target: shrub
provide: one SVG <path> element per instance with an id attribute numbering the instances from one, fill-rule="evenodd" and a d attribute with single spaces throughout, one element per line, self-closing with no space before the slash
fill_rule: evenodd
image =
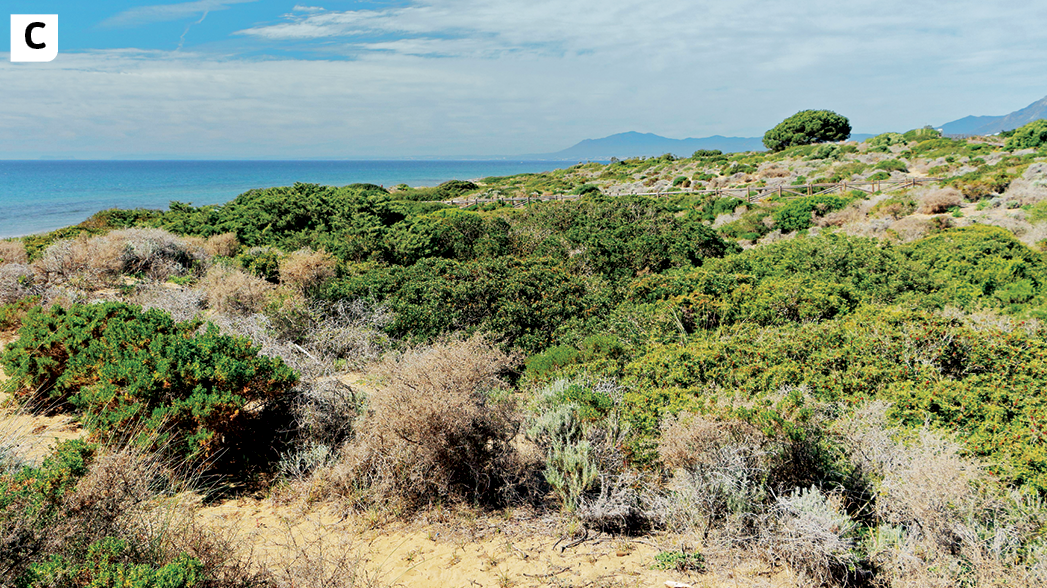
<path id="1" fill-rule="evenodd" d="M 241 465 L 259 448 L 259 440 L 267 437 L 262 408 L 280 398 L 297 381 L 294 373 L 281 362 L 257 356 L 257 350 L 246 340 L 219 335 L 216 326 L 198 332 L 199 322 L 177 323 L 158 310 L 141 311 L 138 307 L 110 303 L 31 309 L 19 331 L 19 337 L 0 358 L 9 376 L 17 383 L 16 396 L 27 401 L 40 394 L 58 404 L 70 406 L 82 414 L 83 425 L 97 434 L 167 445 L 177 455 L 211 464 L 220 459 Z"/>
<path id="2" fill-rule="evenodd" d="M 765 134 L 763 140 L 764 145 L 772 151 L 779 152 L 789 147 L 820 142 L 842 141 L 847 139 L 851 132 L 851 127 L 847 118 L 828 110 L 804 110 L 786 119 Z"/>
<path id="3" fill-rule="evenodd" d="M 33 267 L 47 284 L 66 284 L 91 289 L 115 284 L 122 273 L 141 274 L 162 281 L 174 275 L 184 275 L 196 268 L 204 256 L 203 251 L 195 249 L 178 237 L 161 229 L 144 229 L 135 228 L 114 231 L 104 235 L 93 237 L 82 235 L 76 239 L 55 242 L 41 253 L 33 263 Z"/>
<path id="4" fill-rule="evenodd" d="M 923 141 L 936 139 L 941 137 L 941 133 L 929 125 L 918 129 L 909 130 L 902 135 L 906 142 L 918 141 Z"/>
<path id="5" fill-rule="evenodd" d="M 183 240 L 163 229 L 150 229 L 132 228 L 114 231 L 104 236 L 92 239 L 116 243 L 117 248 L 122 247 L 122 253 L 120 257 L 120 270 L 125 273 L 134 274 L 142 274 L 162 282 L 172 276 L 184 275 L 195 269 L 205 256 L 203 250 L 192 247 Z"/>
<path id="6" fill-rule="evenodd" d="M 1005 146 L 1006 150 L 1033 149 L 1038 148 L 1047 143 L 1047 119 L 1040 119 L 1029 123 L 1015 130 L 1014 134 L 1007 139 Z"/>
<path id="7" fill-rule="evenodd" d="M 0 240 L 0 266 L 7 264 L 24 264 L 28 263 L 28 258 L 24 244 L 20 241 L 16 240 Z"/>
<path id="8" fill-rule="evenodd" d="M 856 525 L 844 509 L 840 497 L 825 494 L 815 487 L 805 489 L 797 489 L 788 495 L 778 497 L 771 510 L 771 517 L 766 527 L 762 529 L 762 546 L 773 561 L 783 561 L 789 564 L 793 569 L 818 583 L 826 583 L 832 580 L 840 580 L 855 567 L 858 559 L 854 552 Z"/>
<path id="9" fill-rule="evenodd" d="M 991 175 L 980 175 L 973 177 L 965 177 L 954 181 L 954 185 L 959 188 L 964 197 L 969 200 L 974 201 L 989 197 L 996 194 L 1002 194 L 1009 186 L 1013 178 L 1005 172 L 998 172 Z"/>
<path id="10" fill-rule="evenodd" d="M 267 247 L 253 247 L 245 251 L 242 251 L 234 260 L 245 270 L 251 274 L 264 279 L 269 282 L 275 284 L 279 282 L 279 264 L 284 254 L 275 248 Z"/>
<path id="11" fill-rule="evenodd" d="M 867 178 L 867 180 L 872 181 L 877 181 L 890 179 L 890 174 L 886 172 L 881 170 L 874 173 Z"/>
<path id="12" fill-rule="evenodd" d="M 214 235 L 207 238 L 204 244 L 204 249 L 208 255 L 213 256 L 227 257 L 231 258 L 237 255 L 240 249 L 240 245 L 239 241 L 234 233 L 222 233 L 224 234 Z"/>
<path id="13" fill-rule="evenodd" d="M 42 282 L 51 285 L 69 284 L 75 287 L 92 289 L 109 286 L 116 282 L 123 268 L 122 256 L 123 248 L 120 243 L 113 240 L 82 236 L 72 240 L 58 241 L 46 248 L 35 260 L 32 265 Z"/>
<path id="14" fill-rule="evenodd" d="M 904 173 L 908 171 L 907 166 L 902 162 L 896 159 L 889 159 L 879 163 L 874 166 L 874 169 L 881 170 L 887 172 L 899 171 Z"/>
<path id="15" fill-rule="evenodd" d="M 907 195 L 903 195 L 883 200 L 879 202 L 870 209 L 870 213 L 875 216 L 886 217 L 890 217 L 896 219 L 900 219 L 911 214 L 916 211 L 917 207 L 916 201 Z"/>
<path id="16" fill-rule="evenodd" d="M 61 444 L 39 465 L 26 466 L 0 474 L 0 582 L 6 586 L 92 588 L 188 588 L 192 586 L 254 585 L 263 578 L 250 574 L 232 554 L 229 544 L 196 527 L 192 521 L 195 508 L 185 500 L 170 496 L 188 488 L 156 455 L 130 449 L 101 449 L 78 440 Z"/>
<path id="17" fill-rule="evenodd" d="M 302 291 L 308 291 L 320 287 L 326 281 L 335 276 L 337 261 L 329 254 L 323 250 L 313 251 L 307 247 L 286 256 L 280 260 L 279 267 L 280 282 Z"/>
<path id="18" fill-rule="evenodd" d="M 922 214 L 938 214 L 946 212 L 952 208 L 962 204 L 962 198 L 959 192 L 954 188 L 941 188 L 930 191 L 919 198 L 919 212 Z"/>
<path id="19" fill-rule="evenodd" d="M 357 436 L 347 447 L 340 468 L 346 486 L 367 487 L 372 501 L 393 503 L 410 508 L 441 500 L 472 500 L 484 503 L 498 502 L 515 469 L 516 454 L 510 442 L 517 427 L 510 402 L 498 400 L 497 392 L 503 385 L 499 376 L 512 360 L 478 335 L 468 340 L 448 342 L 410 350 L 384 360 L 378 369 L 384 379 L 381 386 L 369 399 L 367 413 Z"/>
<path id="20" fill-rule="evenodd" d="M 775 227 L 783 232 L 789 232 L 807 229 L 812 226 L 812 214 L 823 215 L 841 209 L 849 203 L 851 199 L 828 195 L 802 197 L 791 200 L 774 211 L 773 216 L 775 223 Z"/>
<path id="21" fill-rule="evenodd" d="M 189 321 L 195 319 L 205 306 L 206 296 L 202 290 L 175 286 L 174 284 L 153 282 L 145 285 L 136 290 L 127 300 L 132 303 L 139 306 L 144 310 L 155 308 L 167 313 L 177 322 Z"/>
<path id="22" fill-rule="evenodd" d="M 12 303 L 37 293 L 34 282 L 34 271 L 28 266 L 14 263 L 10 263 L 0 266 L 0 306 Z"/>
<path id="23" fill-rule="evenodd" d="M 671 486 L 673 506 L 673 527 L 698 530 L 707 539 L 714 524 L 738 513 L 754 512 L 766 497 L 765 481 L 769 471 L 768 454 L 769 439 L 753 426 L 740 422 L 714 422 L 695 415 L 682 415 L 678 418 L 670 417 L 663 422 L 658 440 L 658 454 L 666 469 L 675 472 Z"/>
<path id="24" fill-rule="evenodd" d="M 868 145 L 875 147 L 887 147 L 898 144 L 904 144 L 906 141 L 902 134 L 891 132 L 887 132 L 870 138 L 865 141 Z"/>
<path id="25" fill-rule="evenodd" d="M 273 290 L 273 286 L 265 280 L 248 274 L 231 267 L 218 265 L 211 267 L 199 284 L 200 289 L 205 293 L 209 307 L 221 312 L 239 314 L 250 314 L 258 312 L 263 309 L 269 293 Z"/>

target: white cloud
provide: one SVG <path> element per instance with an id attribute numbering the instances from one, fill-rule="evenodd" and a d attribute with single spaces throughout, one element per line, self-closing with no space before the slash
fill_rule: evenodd
<path id="1" fill-rule="evenodd" d="M 123 27 L 133 27 L 156 22 L 163 22 L 179 20 L 197 16 L 205 12 L 227 9 L 230 5 L 253 2 L 258 0 L 198 0 L 182 3 L 136 7 L 117 14 L 103 21 L 102 26 L 118 28 Z"/>
<path id="2" fill-rule="evenodd" d="M 306 6 L 300 5 L 295 5 L 293 9 L 294 12 L 321 12 L 326 10 L 321 7 Z"/>
<path id="3" fill-rule="evenodd" d="M 242 30 L 254 54 L 269 46 L 329 56 L 330 60 L 246 59 L 200 54 L 125 52 L 63 53 L 48 67 L 28 68 L 0 62 L 0 87 L 4 87 L 4 108 L 0 113 L 0 156 L 47 154 L 155 153 L 225 157 L 374 157 L 390 155 L 506 154 L 556 151 L 583 139 L 634 130 L 681 138 L 713 135 L 757 136 L 788 115 L 805 108 L 830 108 L 849 116 L 857 131 L 902 130 L 976 114 L 1004 114 L 1047 95 L 1042 75 L 1047 66 L 1047 30 L 1041 26 L 1046 10 L 1010 0 L 993 3 L 957 0 L 946 10 L 930 0 L 812 0 L 801 5 L 759 0 L 716 2 L 709 0 L 617 1 L 421 0 L 409 6 L 377 10 L 298 12 L 275 24 Z"/>

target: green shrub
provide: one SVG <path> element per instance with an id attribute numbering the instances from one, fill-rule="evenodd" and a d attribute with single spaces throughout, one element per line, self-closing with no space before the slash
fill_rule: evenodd
<path id="1" fill-rule="evenodd" d="M 556 346 L 550 348 L 543 352 L 532 356 L 527 359 L 525 363 L 527 372 L 532 378 L 540 379 L 545 378 L 555 373 L 560 369 L 570 364 L 575 363 L 579 356 L 578 350 L 570 346 Z"/>
<path id="2" fill-rule="evenodd" d="M 1047 351 L 1041 331 L 975 329 L 937 315 L 896 308 L 868 307 L 837 319 L 815 323 L 791 323 L 778 327 L 758 327 L 742 324 L 721 328 L 715 338 L 695 338 L 685 343 L 655 344 L 626 367 L 624 415 L 641 439 L 656 432 L 663 416 L 687 410 L 750 421 L 774 439 L 790 430 L 810 407 L 810 400 L 782 392 L 804 389 L 817 401 L 850 404 L 879 398 L 895 405 L 895 417 L 914 427 L 927 421 L 958 434 L 973 454 L 994 462 L 998 474 L 1041 491 L 1047 490 L 1047 453 L 1043 453 L 1038 432 L 1047 413 L 1047 400 L 1035 390 L 1044 385 Z"/>
<path id="3" fill-rule="evenodd" d="M 812 226 L 812 213 L 821 215 L 838 210 L 850 203 L 850 199 L 832 195 L 820 195 L 803 197 L 791 200 L 773 212 L 776 228 L 780 229 L 783 233 L 807 229 Z"/>
<path id="4" fill-rule="evenodd" d="M 1014 134 L 1008 138 L 1005 145 L 1005 149 L 1009 150 L 1028 149 L 1035 149 L 1047 144 L 1047 119 L 1040 119 L 1029 123 L 1015 130 Z"/>
<path id="5" fill-rule="evenodd" d="M 890 174 L 884 171 L 878 171 L 868 177 L 867 180 L 872 181 L 877 181 L 890 179 Z"/>
<path id="6" fill-rule="evenodd" d="M 723 155 L 722 151 L 718 150 L 700 149 L 691 154 L 693 159 L 701 159 L 714 157 Z"/>
<path id="7" fill-rule="evenodd" d="M 908 172 L 907 166 L 902 162 L 896 159 L 890 159 L 881 162 L 875 165 L 873 169 L 882 170 L 887 172 L 898 171 L 903 172 Z"/>
<path id="8" fill-rule="evenodd" d="M 114 303 L 31 309 L 23 321 L 18 340 L 10 344 L 0 359 L 17 386 L 16 396 L 27 401 L 40 394 L 52 402 L 71 407 L 81 414 L 84 425 L 94 433 L 122 438 L 130 435 L 168 449 L 180 456 L 212 465 L 221 458 L 222 462 L 241 465 L 267 439 L 264 407 L 276 401 L 297 382 L 295 374 L 278 360 L 261 357 L 249 341 L 221 335 L 212 324 L 199 333 L 200 322 L 177 323 L 159 310 L 142 311 L 137 307 Z"/>
<path id="9" fill-rule="evenodd" d="M 1019 241 L 1006 229 L 984 225 L 972 226 L 946 231 L 910 244 L 906 249 L 912 259 L 924 265 L 946 283 L 952 284 L 954 302 L 964 306 L 975 306 L 980 303 L 1011 305 L 1029 303 L 1039 296 L 1047 282 L 1047 266 L 1041 254 L 1033 251 Z"/>
<path id="10" fill-rule="evenodd" d="M 652 567 L 653 569 L 685 573 L 690 572 L 703 573 L 705 570 L 705 562 L 704 557 L 701 553 L 695 552 L 669 551 L 663 551 L 655 555 L 655 563 Z"/>
<path id="11" fill-rule="evenodd" d="M 829 110 L 804 110 L 786 119 L 765 134 L 763 140 L 764 145 L 772 151 L 778 152 L 790 147 L 821 142 L 843 141 L 849 137 L 851 132 L 851 126 L 847 118 Z"/>
<path id="12" fill-rule="evenodd" d="M 941 133 L 929 125 L 921 128 L 910 130 L 904 133 L 903 137 L 907 142 L 918 141 L 922 141 L 939 138 L 941 137 Z"/>
<path id="13" fill-rule="evenodd" d="M 18 582 L 19 588 L 47 588 L 55 585 L 91 588 L 191 588 L 199 585 L 203 581 L 202 572 L 204 566 L 199 560 L 183 554 L 171 562 L 159 567 L 146 564 L 129 563 L 125 561 L 129 554 L 127 541 L 110 537 L 89 545 L 84 561 L 74 561 L 62 556 L 54 556 L 45 562 L 33 564 L 27 573 Z"/>
<path id="14" fill-rule="evenodd" d="M 904 136 L 901 134 L 893 132 L 887 132 L 870 138 L 865 141 L 868 144 L 874 147 L 887 147 L 898 144 L 904 144 L 906 140 Z"/>
<path id="15" fill-rule="evenodd" d="M 703 208 L 703 218 L 710 221 L 714 220 L 719 216 L 723 214 L 732 214 L 738 206 L 748 205 L 747 201 L 733 197 L 723 197 L 709 201 Z"/>

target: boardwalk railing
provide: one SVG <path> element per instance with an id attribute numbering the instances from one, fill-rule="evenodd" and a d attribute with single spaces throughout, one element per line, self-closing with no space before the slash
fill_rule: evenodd
<path id="1" fill-rule="evenodd" d="M 633 193 L 621 195 L 663 196 L 686 195 L 702 195 L 731 196 L 753 202 L 776 196 L 780 198 L 790 198 L 859 191 L 869 194 L 880 192 L 885 193 L 913 188 L 921 185 L 939 182 L 942 178 L 922 177 L 913 177 L 902 180 L 881 180 L 793 185 L 753 186 L 693 190 L 689 189 L 666 191 Z M 496 203 L 506 203 L 516 207 L 536 202 L 576 200 L 582 197 L 578 195 L 566 194 L 534 195 L 519 197 L 483 198 L 477 197 L 444 201 L 448 204 L 465 207 L 481 204 Z"/>

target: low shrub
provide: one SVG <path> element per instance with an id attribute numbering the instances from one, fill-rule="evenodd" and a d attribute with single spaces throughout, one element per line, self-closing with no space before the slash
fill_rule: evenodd
<path id="1" fill-rule="evenodd" d="M 919 206 L 918 211 L 922 214 L 938 214 L 946 212 L 952 208 L 961 205 L 963 201 L 961 194 L 954 188 L 940 188 L 932 190 L 925 194 L 919 197 Z"/>
<path id="2" fill-rule="evenodd" d="M 826 495 L 816 487 L 798 489 L 776 499 L 765 527 L 761 531 L 763 535 L 761 545 L 771 560 L 788 563 L 793 569 L 817 584 L 843 580 L 856 566 L 858 558 L 854 550 L 857 526 L 845 510 L 839 496 Z"/>
<path id="3" fill-rule="evenodd" d="M 0 266 L 7 264 L 28 264 L 28 258 L 25 246 L 20 240 L 0 240 Z"/>
<path id="4" fill-rule="evenodd" d="M 199 283 L 199 287 L 206 295 L 208 306 L 220 312 L 238 314 L 253 314 L 261 311 L 265 306 L 268 297 L 274 286 L 265 280 L 228 266 L 216 265 L 209 269 Z"/>
<path id="5" fill-rule="evenodd" d="M 28 465 L 0 474 L 0 585 L 33 588 L 60 586 L 71 588 L 179 588 L 257 585 L 265 576 L 248 571 L 243 561 L 233 554 L 231 544 L 193 524 L 194 505 L 173 496 L 189 486 L 155 455 L 132 449 L 112 450 L 79 441 L 62 442 L 40 465 Z"/>
<path id="6" fill-rule="evenodd" d="M 497 391 L 503 387 L 500 375 L 510 364 L 511 358 L 486 342 L 482 336 L 412 349 L 385 359 L 378 369 L 384 381 L 369 399 L 366 412 L 356 437 L 347 445 L 337 470 L 344 489 L 365 488 L 369 500 L 413 508 L 439 501 L 468 500 L 490 504 L 500 501 L 517 468 L 517 454 L 510 441 L 515 434 L 517 425 L 511 402 Z"/>
<path id="7" fill-rule="evenodd" d="M 780 229 L 783 233 L 807 229 L 812 226 L 812 215 L 816 214 L 820 216 L 840 209 L 849 204 L 850 199 L 832 195 L 802 197 L 790 200 L 784 205 L 774 211 L 773 216 L 776 228 Z"/>
<path id="8" fill-rule="evenodd" d="M 0 306 L 12 303 L 37 293 L 38 289 L 35 284 L 35 274 L 30 266 L 14 263 L 10 263 L 0 266 Z"/>
<path id="9" fill-rule="evenodd" d="M 889 159 L 879 163 L 874 166 L 874 169 L 889 172 L 897 171 L 905 173 L 909 171 L 906 164 L 896 159 Z"/>
<path id="10" fill-rule="evenodd" d="M 917 202 L 912 198 L 906 195 L 903 195 L 883 200 L 874 205 L 870 210 L 871 215 L 883 217 L 890 217 L 896 219 L 900 219 L 911 214 L 917 210 Z"/>
<path id="11" fill-rule="evenodd" d="M 264 408 L 278 401 L 298 380 L 292 371 L 279 361 L 259 356 L 249 341 L 220 335 L 213 325 L 199 332 L 200 322 L 177 323 L 163 312 L 115 303 L 31 309 L 19 330 L 19 339 L 9 345 L 0 359 L 16 385 L 15 396 L 27 402 L 41 396 L 58 405 L 71 407 L 81 414 L 84 426 L 98 435 L 164 446 L 177 455 L 212 466 L 216 461 L 244 466 L 259 449 L 268 450 L 260 440 L 273 437 Z"/>
<path id="12" fill-rule="evenodd" d="M 236 233 L 222 233 L 224 234 L 213 235 L 207 238 L 203 247 L 207 254 L 211 256 L 227 257 L 231 258 L 236 256 L 240 249 L 240 243 L 235 234 Z"/>
<path id="13" fill-rule="evenodd" d="M 303 248 L 282 258 L 279 263 L 279 275 L 281 284 L 286 284 L 300 291 L 310 291 L 323 285 L 326 281 L 335 276 L 337 263 L 333 256 L 322 250 L 314 251 L 308 248 Z"/>

